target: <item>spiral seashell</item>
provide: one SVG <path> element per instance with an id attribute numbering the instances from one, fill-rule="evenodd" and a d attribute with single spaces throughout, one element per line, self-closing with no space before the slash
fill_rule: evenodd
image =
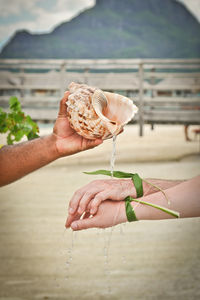
<path id="1" fill-rule="evenodd" d="M 111 137 L 120 133 L 124 125 L 128 123 L 134 116 L 138 109 L 131 100 L 124 96 L 117 94 L 103 91 L 97 88 L 89 86 L 85 84 L 80 84 L 72 82 L 69 86 L 69 90 L 70 94 L 66 102 L 67 108 L 67 114 L 71 127 L 80 135 L 88 139 L 94 139 L 98 138 L 107 139 Z"/>

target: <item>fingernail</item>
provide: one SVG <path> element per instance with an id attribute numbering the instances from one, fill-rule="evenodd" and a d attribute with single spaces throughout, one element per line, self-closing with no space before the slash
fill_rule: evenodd
<path id="1" fill-rule="evenodd" d="M 74 209 L 72 208 L 70 208 L 69 211 L 70 214 L 73 214 L 74 213 Z"/>
<path id="2" fill-rule="evenodd" d="M 76 228 L 78 227 L 76 222 L 75 222 L 71 224 L 71 228 L 74 230 L 78 229 Z"/>

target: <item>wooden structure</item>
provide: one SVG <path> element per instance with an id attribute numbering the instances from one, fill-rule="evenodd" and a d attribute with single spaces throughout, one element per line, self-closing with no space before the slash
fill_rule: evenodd
<path id="1" fill-rule="evenodd" d="M 4 59 L 0 59 L 0 106 L 4 107 L 8 107 L 8 102 L 11 95 L 19 97 L 25 112 L 31 115 L 34 120 L 47 122 L 54 121 L 57 115 L 59 101 L 68 85 L 71 81 L 86 83 L 90 85 L 97 86 L 104 90 L 113 91 L 124 94 L 132 99 L 139 107 L 139 112 L 135 120 L 139 123 L 139 134 L 143 135 L 143 127 L 144 123 L 148 123 L 152 124 L 159 123 L 182 124 L 200 124 L 200 59 L 110 59 L 105 59 L 91 60 L 87 59 L 73 60 L 66 60 Z"/>

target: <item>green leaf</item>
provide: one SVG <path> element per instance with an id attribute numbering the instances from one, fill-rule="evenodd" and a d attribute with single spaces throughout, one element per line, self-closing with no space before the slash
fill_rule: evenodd
<path id="1" fill-rule="evenodd" d="M 143 196 L 143 182 L 140 176 L 136 173 L 137 174 L 133 174 L 132 179 L 136 190 L 137 198 L 139 198 Z"/>
<path id="2" fill-rule="evenodd" d="M 4 122 L 7 116 L 7 113 L 5 112 L 0 108 L 0 125 L 3 120 Z"/>
<path id="3" fill-rule="evenodd" d="M 18 131 L 14 133 L 15 139 L 15 141 L 20 141 L 25 134 L 24 133 L 22 130 L 18 130 Z"/>
<path id="4" fill-rule="evenodd" d="M 160 206 L 152 203 L 148 202 L 138 199 L 133 198 L 129 196 L 125 198 L 125 201 L 131 201 L 129 202 L 133 201 L 138 202 L 142 204 L 150 206 L 165 212 L 166 213 L 167 213 L 177 218 L 181 217 L 180 216 L 179 212 L 177 212 L 173 210 L 169 209 L 165 207 Z"/>
<path id="5" fill-rule="evenodd" d="M 132 206 L 130 201 L 128 200 L 125 201 L 125 206 L 127 219 L 129 222 L 136 221 L 138 220 L 135 214 L 135 212 Z"/>
<path id="6" fill-rule="evenodd" d="M 113 177 L 120 178 L 133 178 L 131 177 L 135 174 L 131 173 L 128 173 L 120 171 L 113 171 Z M 101 175 L 112 176 L 112 175 L 111 171 L 105 170 L 96 170 L 98 171 L 88 172 L 83 172 L 84 174 L 93 175 Z"/>
<path id="7" fill-rule="evenodd" d="M 8 130 L 8 128 L 5 122 L 4 124 L 0 124 L 0 133 L 6 133 Z"/>
<path id="8" fill-rule="evenodd" d="M 10 111 L 8 114 L 4 112 L 2 108 L 0 108 L 0 133 L 4 133 L 8 131 L 7 142 L 9 144 L 13 144 L 13 142 L 18 141 L 19 141 L 25 136 L 26 136 L 28 140 L 39 137 L 37 134 L 39 131 L 39 129 L 36 123 L 32 120 L 30 116 L 25 116 L 25 114 L 21 111 L 21 107 L 20 103 L 16 97 L 11 97 L 9 102 L 10 106 Z"/>
<path id="9" fill-rule="evenodd" d="M 32 131 L 28 133 L 30 134 L 27 135 L 28 140 L 31 140 L 39 137 L 39 135 L 38 135 Z"/>
<path id="10" fill-rule="evenodd" d="M 20 111 L 16 113 L 13 113 L 12 115 L 13 120 L 14 119 L 16 123 L 20 123 L 23 122 L 24 118 L 24 114 Z"/>
<path id="11" fill-rule="evenodd" d="M 0 133 L 6 133 L 8 129 L 6 120 L 7 118 L 7 113 L 5 112 L 0 108 Z"/>
<path id="12" fill-rule="evenodd" d="M 37 123 L 34 122 L 28 114 L 26 117 L 26 121 L 31 127 L 34 133 L 35 131 L 35 133 L 38 132 L 39 134 L 39 129 Z"/>
<path id="13" fill-rule="evenodd" d="M 8 145 L 12 145 L 14 140 L 13 141 L 12 136 L 11 132 L 10 132 L 7 137 L 7 143 Z"/>
<path id="14" fill-rule="evenodd" d="M 17 111 L 15 112 L 20 111 L 21 111 L 21 107 L 20 103 L 17 98 L 18 97 L 11 97 L 9 101 L 9 104 L 10 110 Z"/>

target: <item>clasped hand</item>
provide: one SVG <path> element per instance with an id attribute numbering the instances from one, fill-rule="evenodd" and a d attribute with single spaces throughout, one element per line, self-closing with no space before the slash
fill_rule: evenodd
<path id="1" fill-rule="evenodd" d="M 129 195 L 135 198 L 136 194 L 135 188 L 131 179 L 109 179 L 107 180 L 97 180 L 93 181 L 75 192 L 69 204 L 69 214 L 66 223 L 66 227 L 70 227 L 74 230 L 79 230 L 94 227 L 104 228 L 113 226 L 126 221 L 127 220 L 125 210 L 124 199 Z"/>

